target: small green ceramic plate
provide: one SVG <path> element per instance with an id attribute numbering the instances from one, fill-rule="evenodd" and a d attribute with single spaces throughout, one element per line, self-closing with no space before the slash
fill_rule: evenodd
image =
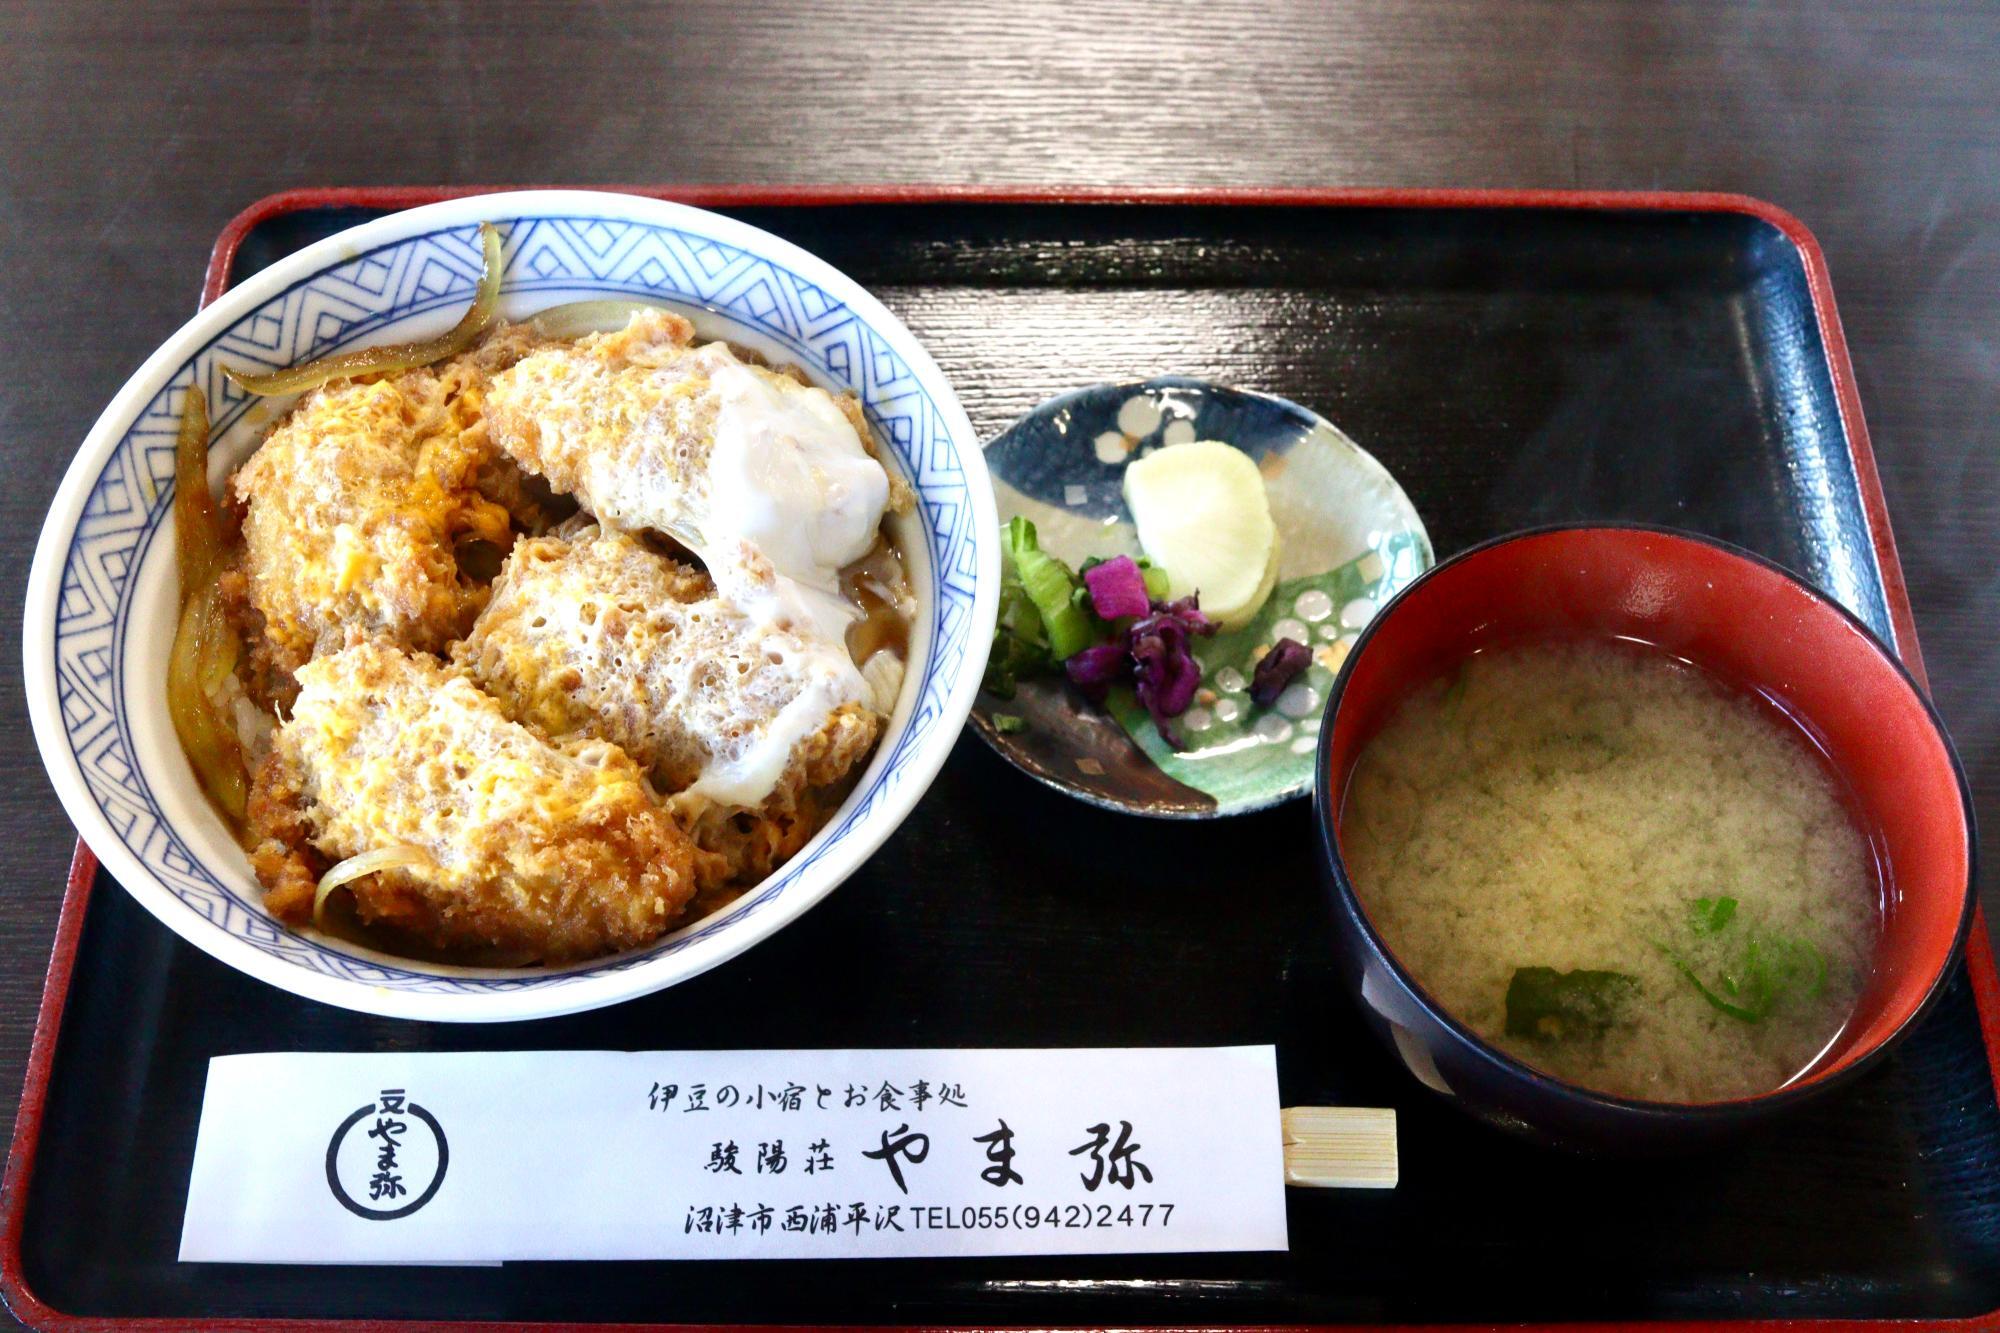
<path id="1" fill-rule="evenodd" d="M 1119 687 L 1102 710 L 1086 702 L 1058 675 L 1022 681 L 1011 699 L 979 694 L 973 724 L 992 747 L 1031 776 L 1093 804 L 1157 817 L 1208 818 L 1259 810 L 1310 789 L 1317 733 L 1341 658 L 1380 605 L 1434 562 L 1425 527 L 1396 481 L 1377 461 L 1319 415 L 1274 396 L 1173 376 L 1130 385 L 1100 385 L 1062 395 L 1037 407 L 986 448 L 1002 521 L 1021 514 L 1035 522 L 1042 546 L 1074 567 L 1087 557 L 1142 554 L 1121 490 L 1125 463 L 1162 445 L 1206 438 L 1230 443 L 1258 461 L 1279 535 L 1279 579 L 1271 597 L 1249 627 L 1196 642 L 1204 688 L 1178 724 L 1186 747 L 1177 751 L 1163 741 L 1129 689 Z M 1256 706 L 1247 691 L 1256 660 L 1265 647 L 1288 636 L 1315 649 L 1315 662 L 1269 709 Z M 1000 732 L 995 716 L 1019 719 Z"/>

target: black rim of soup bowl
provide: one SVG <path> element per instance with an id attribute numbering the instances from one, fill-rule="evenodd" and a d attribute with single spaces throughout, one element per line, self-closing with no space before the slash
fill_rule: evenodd
<path id="1" fill-rule="evenodd" d="M 1870 1070 L 1924 1019 L 1941 996 L 1966 944 L 1977 903 L 1978 836 L 1969 784 L 1960 757 L 1937 710 L 1895 651 L 1847 607 L 1773 560 L 1706 534 L 1661 525 L 1608 522 L 1578 522 L 1536 526 L 1486 540 L 1438 562 L 1396 593 L 1365 626 L 1336 676 L 1322 721 L 1315 764 L 1313 798 L 1325 863 L 1332 883 L 1335 906 L 1352 922 L 1373 958 L 1424 1011 L 1490 1071 L 1572 1110 L 1662 1125 L 1684 1124 L 1691 1132 L 1749 1124 L 1844 1087 Z M 1603 532 L 1660 536 L 1700 543 L 1779 575 L 1846 621 L 1889 666 L 1920 705 L 1942 748 L 1957 787 L 1966 834 L 1967 871 L 1951 945 L 1928 983 L 1923 999 L 1895 1029 L 1844 1067 L 1819 1079 L 1786 1085 L 1748 1097 L 1708 1102 L 1644 1100 L 1596 1091 L 1558 1077 L 1514 1057 L 1471 1030 L 1415 980 L 1376 930 L 1360 901 L 1338 847 L 1337 803 L 1346 793 L 1334 791 L 1330 767 L 1334 721 L 1352 671 L 1381 627 L 1429 582 L 1459 564 L 1492 549 L 1523 540 L 1570 532 Z M 1466 1090 L 1438 1094 L 1471 1115 L 1495 1101 L 1470 1083 Z M 1507 1118 L 1546 1141 L 1562 1143 L 1570 1136 L 1509 1111 Z"/>

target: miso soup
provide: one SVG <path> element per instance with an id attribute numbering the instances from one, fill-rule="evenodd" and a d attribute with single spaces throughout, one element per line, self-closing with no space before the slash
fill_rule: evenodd
<path id="1" fill-rule="evenodd" d="M 1648 1100 L 1715 1101 L 1764 1093 L 1806 1072 L 1840 1032 L 1867 980 L 1879 927 L 1882 895 L 1874 856 L 1825 760 L 1790 719 L 1664 654 L 1622 644 L 1580 643 L 1489 650 L 1405 701 L 1361 753 L 1345 798 L 1340 845 L 1356 891 L 1374 925 L 1417 982 L 1474 1032 L 1526 1062 L 1591 1089 Z"/>

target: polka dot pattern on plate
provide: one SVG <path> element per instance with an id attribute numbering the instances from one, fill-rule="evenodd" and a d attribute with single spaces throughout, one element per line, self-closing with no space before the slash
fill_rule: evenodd
<path id="1" fill-rule="evenodd" d="M 1319 691 L 1304 682 L 1294 682 L 1281 693 L 1274 705 L 1277 712 L 1295 719 L 1307 718 L 1317 710 L 1321 702 Z"/>
<path id="2" fill-rule="evenodd" d="M 1227 693 L 1241 693 L 1246 687 L 1246 680 L 1240 670 L 1233 666 L 1221 668 L 1214 676 L 1214 684 L 1217 689 Z"/>
<path id="3" fill-rule="evenodd" d="M 1289 719 L 1275 713 L 1268 713 L 1258 719 L 1251 731 L 1261 740 L 1273 743 L 1285 741 L 1291 737 L 1294 731 L 1294 725 Z"/>
<path id="4" fill-rule="evenodd" d="M 1323 622 L 1333 615 L 1334 608 L 1332 597 L 1323 589 L 1307 589 L 1296 598 L 1293 609 L 1301 620 L 1311 623 Z"/>
<path id="5" fill-rule="evenodd" d="M 1116 421 L 1119 430 L 1129 437 L 1143 438 L 1159 428 L 1162 418 L 1161 408 L 1152 398 L 1144 395 L 1137 395 L 1126 400 L 1119 410 Z"/>
<path id="6" fill-rule="evenodd" d="M 1358 630 L 1366 626 L 1376 613 L 1377 605 L 1371 598 L 1361 597 L 1350 601 L 1341 609 L 1340 622 L 1345 629 Z"/>
<path id="7" fill-rule="evenodd" d="M 1162 443 L 1168 445 L 1173 445 L 1193 442 L 1196 438 L 1196 430 L 1192 421 L 1183 419 L 1173 421 L 1167 425 L 1162 433 Z"/>

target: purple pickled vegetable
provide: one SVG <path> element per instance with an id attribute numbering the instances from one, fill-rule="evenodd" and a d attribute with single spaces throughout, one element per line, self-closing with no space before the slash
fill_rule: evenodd
<path id="1" fill-rule="evenodd" d="M 1200 613 L 1192 597 L 1177 603 L 1158 605 L 1153 614 L 1132 626 L 1129 637 L 1135 691 L 1140 702 L 1146 707 L 1161 737 L 1177 750 L 1184 743 L 1169 720 L 1183 714 L 1192 703 L 1201 679 L 1201 668 L 1189 647 L 1190 634 L 1212 635 L 1216 626 Z"/>
<path id="2" fill-rule="evenodd" d="M 1209 637 L 1217 632 L 1217 626 L 1198 607 L 1198 595 L 1190 593 L 1189 597 L 1170 603 L 1153 603 L 1153 609 L 1158 613 L 1172 616 L 1181 621 L 1190 633 Z"/>
<path id="3" fill-rule="evenodd" d="M 1179 749 L 1184 743 L 1170 723 L 1189 708 L 1201 681 L 1201 669 L 1189 646 L 1191 636 L 1216 634 L 1216 625 L 1199 611 L 1195 596 L 1174 603 L 1144 602 L 1138 613 L 1142 616 L 1110 641 L 1086 647 L 1070 655 L 1063 663 L 1069 679 L 1088 700 L 1102 705 L 1112 684 L 1131 682 L 1163 740 Z M 1128 613 L 1107 609 L 1091 576 L 1117 562 L 1107 562 L 1084 573 L 1098 615 L 1121 620 Z M 1119 558 L 1136 578 L 1141 573 L 1128 557 Z M 1114 592 L 1119 575 L 1112 575 Z"/>
<path id="4" fill-rule="evenodd" d="M 1102 703 L 1111 685 L 1132 678 L 1132 659 L 1125 636 L 1120 635 L 1111 642 L 1090 646 L 1075 653 L 1065 660 L 1064 667 L 1070 679 L 1086 697 L 1095 703 Z"/>
<path id="5" fill-rule="evenodd" d="M 1086 570 L 1083 575 L 1094 608 L 1098 616 L 1108 621 L 1146 616 L 1151 609 L 1142 571 L 1130 556 L 1122 555 Z"/>
<path id="6" fill-rule="evenodd" d="M 1173 735 L 1167 721 L 1184 713 L 1192 701 L 1201 676 L 1189 650 L 1187 629 L 1179 620 L 1169 616 L 1152 617 L 1135 627 L 1131 639 L 1135 691 L 1165 739 L 1178 748 L 1178 738 Z"/>
<path id="7" fill-rule="evenodd" d="M 1250 692 L 1253 701 L 1261 707 L 1270 707 L 1290 683 L 1309 666 L 1313 655 L 1304 644 L 1294 639 L 1286 638 L 1279 640 L 1259 661 L 1254 671 Z"/>

